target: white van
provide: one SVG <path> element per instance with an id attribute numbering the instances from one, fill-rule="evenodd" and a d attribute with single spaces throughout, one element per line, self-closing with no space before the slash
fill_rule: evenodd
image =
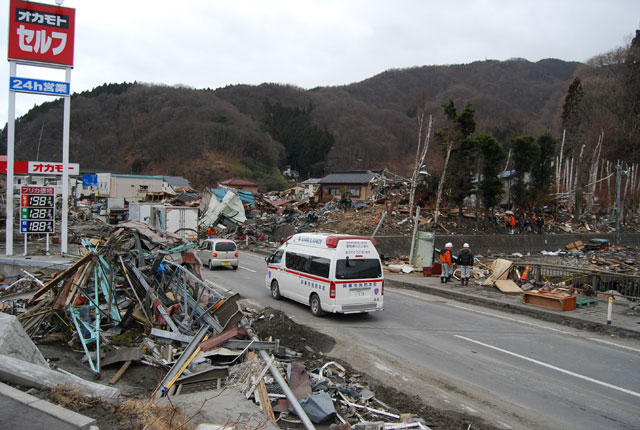
<path id="1" fill-rule="evenodd" d="M 284 297 L 309 305 L 313 314 L 319 316 L 325 312 L 336 313 L 361 313 L 383 310 L 384 279 L 380 260 L 375 241 L 368 237 L 322 233 L 300 233 L 292 236 L 272 255 L 265 258 L 267 263 L 266 286 L 270 289 L 272 297 L 277 300 Z"/>

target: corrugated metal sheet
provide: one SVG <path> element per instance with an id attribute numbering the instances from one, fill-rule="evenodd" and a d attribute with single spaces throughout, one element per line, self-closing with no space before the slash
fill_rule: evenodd
<path id="1" fill-rule="evenodd" d="M 233 192 L 239 196 L 243 204 L 249 204 L 254 202 L 253 192 L 241 190 L 219 189 L 212 189 L 212 193 L 213 192 L 220 202 L 228 192 Z"/>

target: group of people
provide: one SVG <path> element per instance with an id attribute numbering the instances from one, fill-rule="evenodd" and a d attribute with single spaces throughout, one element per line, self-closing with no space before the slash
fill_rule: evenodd
<path id="1" fill-rule="evenodd" d="M 474 257 L 470 250 L 469 243 L 464 243 L 462 248 L 457 257 L 457 261 L 456 262 L 461 271 L 460 280 L 462 285 L 468 285 L 471 268 L 474 264 Z M 440 252 L 440 259 L 442 271 L 441 272 L 441 283 L 445 283 L 450 282 L 453 271 L 453 262 L 454 258 L 452 255 L 453 244 L 449 242 L 445 244 L 445 249 Z"/>
<path id="2" fill-rule="evenodd" d="M 510 214 L 507 218 L 507 228 L 510 234 L 514 234 L 517 226 L 518 230 L 518 234 L 523 234 L 523 232 L 542 234 L 545 222 L 544 221 L 544 217 L 541 215 L 532 217 L 526 213 L 517 220 L 514 214 Z"/>

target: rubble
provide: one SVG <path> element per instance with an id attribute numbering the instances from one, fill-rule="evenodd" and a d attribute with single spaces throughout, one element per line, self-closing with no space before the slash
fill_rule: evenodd
<path id="1" fill-rule="evenodd" d="M 3 301 L 3 311 L 15 314 L 28 335 L 38 343 L 64 339 L 71 347 L 84 351 L 82 368 L 99 379 L 108 366 L 118 370 L 104 385 L 86 382 L 67 371 L 49 369 L 49 364 L 28 365 L 3 359 L 6 374 L 13 373 L 12 383 L 53 388 L 61 381 L 70 386 L 79 386 L 84 394 L 112 400 L 122 395 L 117 387 L 132 367 L 133 363 L 162 371 L 163 375 L 150 393 L 148 402 L 154 403 L 168 397 L 182 403 L 181 396 L 202 393 L 212 394 L 209 390 L 237 390 L 257 403 L 272 422 L 284 424 L 288 422 L 317 423 L 337 423 L 355 425 L 376 422 L 388 428 L 429 428 L 409 414 L 403 415 L 382 403 L 357 375 L 350 374 L 341 364 L 328 360 L 312 368 L 302 357 L 319 357 L 316 344 L 286 346 L 277 340 L 262 341 L 252 328 L 267 316 L 239 308 L 237 294 L 218 292 L 202 280 L 202 265 L 194 251 L 196 244 L 181 237 L 135 222 L 125 222 L 104 237 L 82 238 L 82 256 L 69 266 L 52 275 L 25 273 L 19 285 L 29 285 L 31 297 L 11 298 Z"/>

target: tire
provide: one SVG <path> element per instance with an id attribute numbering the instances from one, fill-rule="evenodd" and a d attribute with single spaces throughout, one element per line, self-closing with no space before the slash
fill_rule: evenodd
<path id="1" fill-rule="evenodd" d="M 213 271 L 214 269 L 214 267 L 211 258 L 208 262 L 208 264 L 209 270 Z"/>
<path id="2" fill-rule="evenodd" d="M 238 269 L 238 266 L 232 266 L 232 268 L 234 271 Z"/>
<path id="3" fill-rule="evenodd" d="M 314 316 L 318 317 L 323 315 L 325 313 L 322 311 L 320 299 L 317 294 L 313 294 L 310 299 L 310 306 L 311 312 Z"/>
<path id="4" fill-rule="evenodd" d="M 271 284 L 271 295 L 274 300 L 279 300 L 281 299 L 281 295 L 279 289 L 279 285 L 277 281 L 275 280 L 273 280 Z"/>

